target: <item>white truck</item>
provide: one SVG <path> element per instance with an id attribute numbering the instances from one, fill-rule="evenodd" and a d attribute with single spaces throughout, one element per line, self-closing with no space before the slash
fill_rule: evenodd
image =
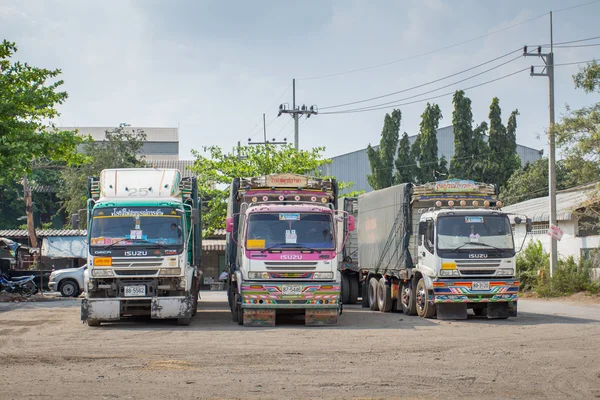
<path id="1" fill-rule="evenodd" d="M 519 284 L 515 269 L 515 247 L 509 216 L 501 211 L 496 186 L 455 179 L 421 185 L 403 184 L 359 196 L 359 255 L 362 268 L 368 269 L 364 282 L 368 287 L 368 304 L 371 309 L 387 312 L 397 309 L 407 314 L 430 318 L 436 315 L 438 319 L 465 319 L 469 308 L 477 315 L 485 315 L 489 318 L 506 318 L 516 316 Z M 515 223 L 524 222 L 517 215 Z M 527 220 L 527 229 L 531 230 L 531 222 Z"/>
<path id="2" fill-rule="evenodd" d="M 118 321 L 127 316 L 146 315 L 156 319 L 176 319 L 179 325 L 189 325 L 191 319 L 196 313 L 200 275 L 201 238 L 200 217 L 200 205 L 195 177 L 181 179 L 180 171 L 173 169 L 136 168 L 132 169 L 111 169 L 103 170 L 99 179 L 90 178 L 88 184 L 88 274 L 86 296 L 81 305 L 81 319 L 91 326 L 98 326 L 103 322 Z"/>

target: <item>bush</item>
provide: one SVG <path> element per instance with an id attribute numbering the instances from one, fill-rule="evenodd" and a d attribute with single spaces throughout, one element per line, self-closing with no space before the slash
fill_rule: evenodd
<path id="1" fill-rule="evenodd" d="M 600 292 L 600 282 L 591 280 L 590 270 L 592 267 L 592 262 L 580 259 L 577 263 L 572 255 L 564 259 L 559 259 L 557 268 L 554 272 L 552 277 L 550 277 L 549 264 L 549 254 L 545 253 L 540 242 L 531 242 L 517 257 L 517 270 L 520 275 L 520 288 L 523 292 L 531 290 L 543 297 L 557 297 L 586 291 L 594 294 Z"/>

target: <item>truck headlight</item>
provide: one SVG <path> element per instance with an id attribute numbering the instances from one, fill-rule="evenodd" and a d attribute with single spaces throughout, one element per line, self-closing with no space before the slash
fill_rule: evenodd
<path id="1" fill-rule="evenodd" d="M 113 270 L 111 269 L 98 269 L 94 268 L 92 271 L 92 276 L 95 277 L 113 277 L 114 275 Z"/>
<path id="2" fill-rule="evenodd" d="M 174 276 L 181 275 L 181 268 L 177 267 L 178 268 L 161 268 L 159 272 L 159 275 L 162 276 L 168 275 L 169 276 Z"/>
<path id="3" fill-rule="evenodd" d="M 460 276 L 460 274 L 458 270 L 454 269 L 442 269 L 440 272 L 440 276 L 449 277 L 456 276 Z"/>
<path id="4" fill-rule="evenodd" d="M 514 269 L 510 268 L 501 268 L 496 271 L 496 275 L 509 276 L 513 276 L 514 274 Z"/>
<path id="5" fill-rule="evenodd" d="M 249 272 L 248 274 L 248 278 L 251 279 L 269 279 L 269 274 L 266 272 Z"/>
<path id="6" fill-rule="evenodd" d="M 333 279 L 333 272 L 315 272 L 313 275 L 313 279 Z"/>

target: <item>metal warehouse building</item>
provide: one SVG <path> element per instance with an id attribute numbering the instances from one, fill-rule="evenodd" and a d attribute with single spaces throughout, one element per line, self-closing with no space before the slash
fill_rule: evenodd
<path id="1" fill-rule="evenodd" d="M 346 191 L 363 190 L 368 192 L 373 190 L 367 182 L 367 175 L 371 174 L 370 164 L 368 158 L 366 148 L 331 158 L 332 163 L 323 167 L 322 170 L 323 174 L 329 176 L 335 176 L 339 181 L 350 182 L 354 182 L 355 186 Z M 449 164 L 454 152 L 454 141 L 453 126 L 449 126 L 438 129 L 437 133 L 438 149 L 438 159 L 444 155 Z M 523 165 L 533 162 L 541 158 L 543 154 L 543 150 L 539 150 L 517 144 L 517 152 Z M 416 139 L 417 135 L 409 136 L 411 146 Z"/>

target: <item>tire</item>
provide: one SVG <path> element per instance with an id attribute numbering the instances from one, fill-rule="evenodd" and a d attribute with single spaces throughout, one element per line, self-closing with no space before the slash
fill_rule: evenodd
<path id="1" fill-rule="evenodd" d="M 19 290 L 20 294 L 21 294 L 26 297 L 30 297 L 38 292 L 38 288 L 36 284 L 35 283 L 30 281 L 23 285 Z"/>
<path id="2" fill-rule="evenodd" d="M 98 327 L 102 324 L 101 323 L 99 320 L 95 319 L 88 319 L 87 322 L 88 326 L 91 327 Z"/>
<path id="3" fill-rule="evenodd" d="M 189 326 L 191 322 L 191 317 L 186 317 L 182 318 L 178 318 L 177 321 L 177 325 L 182 326 Z"/>
<path id="4" fill-rule="evenodd" d="M 487 309 L 483 308 L 473 308 L 474 315 L 477 316 L 483 316 L 487 315 Z"/>
<path id="5" fill-rule="evenodd" d="M 238 310 L 237 303 L 238 297 L 237 293 L 232 293 L 232 297 L 231 310 L 232 318 L 233 322 L 238 322 L 238 314 L 239 308 Z"/>
<path id="6" fill-rule="evenodd" d="M 427 289 L 423 278 L 420 278 L 417 284 L 415 300 L 418 315 L 423 318 L 432 318 L 435 314 L 436 308 L 435 304 L 431 304 L 429 301 L 429 292 Z"/>
<path id="7" fill-rule="evenodd" d="M 378 280 L 373 277 L 369 279 L 368 296 L 369 308 L 373 311 L 379 311 L 378 302 L 377 302 Z"/>
<path id="8" fill-rule="evenodd" d="M 199 293 L 198 286 L 196 283 L 192 294 L 194 297 L 192 308 L 192 317 L 193 317 L 197 314 L 198 302 Z"/>
<path id="9" fill-rule="evenodd" d="M 388 285 L 386 285 L 385 278 L 383 277 L 378 281 L 377 298 L 378 307 L 381 312 L 390 312 L 392 308 L 393 303 L 391 297 L 391 287 Z"/>
<path id="10" fill-rule="evenodd" d="M 364 281 L 361 286 L 362 286 L 361 295 L 361 304 L 362 308 L 369 308 L 368 292 L 368 288 L 369 286 L 367 282 L 365 281 Z"/>
<path id="11" fill-rule="evenodd" d="M 407 315 L 415 315 L 417 314 L 415 297 L 412 288 L 410 288 L 410 282 L 403 282 L 402 284 L 400 293 L 399 293 L 402 312 Z"/>
<path id="12" fill-rule="evenodd" d="M 343 273 L 341 278 L 341 296 L 342 304 L 349 304 L 350 292 L 350 285 L 348 275 L 345 273 Z"/>
<path id="13" fill-rule="evenodd" d="M 349 303 L 347 304 L 356 304 L 358 300 L 359 294 L 359 285 L 358 276 L 353 275 L 349 277 L 350 285 L 350 290 Z"/>
<path id="14" fill-rule="evenodd" d="M 239 325 L 243 325 L 243 309 L 241 308 L 241 304 L 237 304 L 239 303 L 240 295 L 236 293 L 234 298 L 235 304 L 234 303 L 235 315 L 235 320 L 238 324 Z"/>
<path id="15" fill-rule="evenodd" d="M 70 279 L 62 281 L 61 282 L 59 286 L 59 290 L 62 296 L 65 297 L 76 297 L 78 296 L 80 291 L 77 282 L 74 281 Z"/>

